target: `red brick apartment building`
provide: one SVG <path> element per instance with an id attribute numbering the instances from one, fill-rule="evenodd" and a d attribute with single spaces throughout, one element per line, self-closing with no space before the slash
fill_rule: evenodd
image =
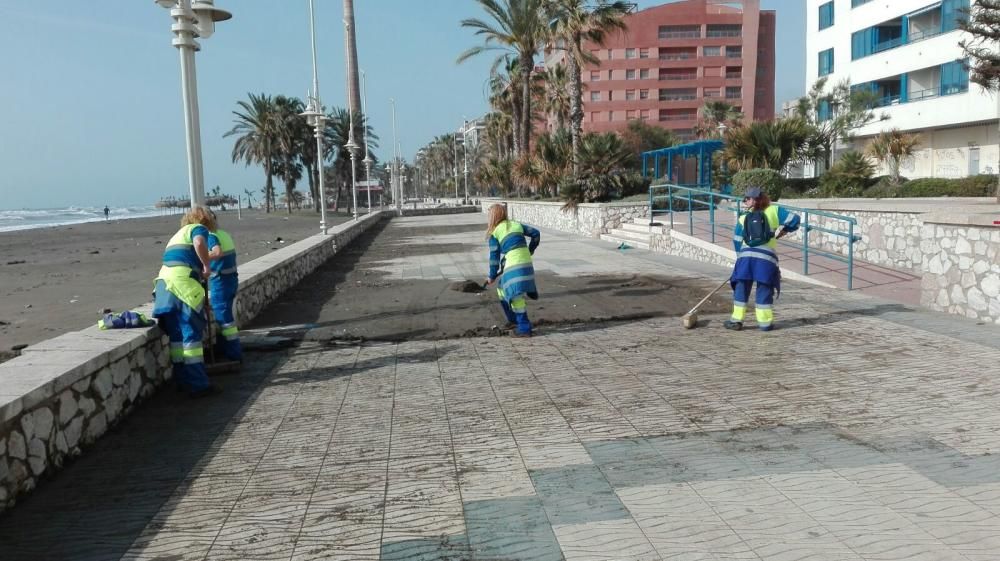
<path id="1" fill-rule="evenodd" d="M 722 100 L 735 106 L 749 118 L 765 121 L 774 117 L 775 53 L 775 11 L 760 11 L 760 0 L 686 0 L 668 3 L 629 14 L 626 18 L 627 31 L 610 33 L 602 47 L 595 44 L 587 46 L 600 62 L 583 70 L 584 130 L 602 132 L 624 129 L 629 120 L 638 119 L 670 129 L 683 139 L 690 139 L 705 101 Z M 546 64 L 558 62 L 561 54 L 548 57 Z"/>

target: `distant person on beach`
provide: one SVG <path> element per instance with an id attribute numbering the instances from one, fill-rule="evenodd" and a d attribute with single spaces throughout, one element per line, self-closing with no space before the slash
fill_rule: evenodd
<path id="1" fill-rule="evenodd" d="M 498 203 L 489 208 L 487 237 L 490 253 L 489 275 L 486 281 L 487 286 L 499 280 L 497 291 L 503 311 L 508 322 L 504 330 L 513 330 L 512 335 L 516 337 L 530 337 L 532 333 L 532 325 L 527 316 L 525 296 L 537 301 L 538 295 L 535 283 L 532 256 L 540 242 L 540 232 L 530 226 L 508 219 L 506 208 Z M 530 244 L 525 241 L 526 237 L 531 239 Z"/>
<path id="2" fill-rule="evenodd" d="M 780 292 L 781 275 L 777 255 L 777 240 L 785 235 L 798 229 L 800 221 L 799 216 L 771 203 L 767 195 L 758 187 L 749 187 L 745 194 L 744 203 L 745 212 L 739 216 L 734 233 L 734 246 L 738 256 L 730 281 L 733 291 L 734 304 L 731 319 L 724 321 L 724 328 L 732 330 L 742 330 L 748 301 L 754 282 L 756 285 L 755 313 L 758 327 L 761 331 L 771 331 L 773 327 L 773 301 Z"/>
<path id="3" fill-rule="evenodd" d="M 219 324 L 221 337 L 217 344 L 217 349 L 229 360 L 238 361 L 242 360 L 242 355 L 238 329 L 234 316 L 233 307 L 238 288 L 237 255 L 235 243 L 229 234 L 217 226 L 218 217 L 213 213 L 217 228 L 209 233 L 208 244 L 211 261 L 211 274 L 209 282 L 209 300 L 215 322 Z"/>
<path id="4" fill-rule="evenodd" d="M 210 384 L 204 365 L 202 340 L 206 321 L 204 314 L 206 295 L 203 285 L 211 273 L 211 261 L 208 245 L 209 233 L 216 228 L 215 220 L 207 208 L 198 206 L 193 208 L 182 217 L 181 227 L 167 243 L 161 268 L 155 281 L 153 317 L 158 318 L 161 328 L 169 335 L 174 378 L 179 388 L 193 397 L 202 397 L 217 392 L 218 388 Z"/>
<path id="5" fill-rule="evenodd" d="M 110 208 L 106 205 L 103 210 L 104 212 L 106 221 L 109 220 L 110 210 Z"/>

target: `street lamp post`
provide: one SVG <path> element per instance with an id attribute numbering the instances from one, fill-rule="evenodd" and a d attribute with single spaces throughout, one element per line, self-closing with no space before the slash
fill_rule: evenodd
<path id="1" fill-rule="evenodd" d="M 394 98 L 390 98 L 392 110 L 393 145 L 393 169 L 394 169 L 397 183 L 399 181 L 397 168 L 399 161 L 398 154 L 396 151 L 398 145 L 397 140 L 396 113 L 396 106 Z M 394 185 L 394 194 L 395 204 L 398 214 L 402 215 L 401 189 L 399 185 Z"/>
<path id="2" fill-rule="evenodd" d="M 462 204 L 467 204 L 469 196 L 468 187 L 469 170 L 468 163 L 468 142 L 467 138 L 468 126 L 468 121 L 465 119 L 463 126 L 463 146 L 464 168 L 464 184 L 465 198 Z"/>
<path id="3" fill-rule="evenodd" d="M 454 147 L 453 168 L 453 173 L 455 188 L 455 192 L 456 204 L 459 195 L 458 192 L 458 169 L 457 165 L 458 159 L 458 144 L 457 133 L 455 139 L 453 143 Z M 464 133 L 463 135 L 463 144 L 464 142 Z"/>
<path id="4" fill-rule="evenodd" d="M 314 10 L 314 0 L 309 0 L 310 16 L 310 25 L 312 44 L 313 86 L 306 111 L 302 115 L 306 117 L 309 124 L 314 127 L 317 146 L 316 164 L 318 172 L 318 186 L 320 202 L 321 218 L 320 228 L 323 234 L 328 234 L 326 215 L 325 183 L 323 164 L 323 133 L 325 122 L 325 116 L 320 98 L 318 75 L 316 42 Z"/>
<path id="5" fill-rule="evenodd" d="M 231 19 L 232 14 L 227 11 L 216 8 L 213 0 L 165 0 L 155 0 L 156 4 L 169 10 L 174 22 L 172 29 L 175 36 L 171 44 L 180 52 L 182 96 L 184 111 L 190 199 L 192 207 L 205 204 L 204 175 L 202 158 L 196 72 L 194 53 L 201 48 L 195 38 L 208 39 L 214 32 L 215 22 Z"/>
<path id="6" fill-rule="evenodd" d="M 367 98 L 366 73 L 362 70 L 362 86 L 363 94 L 362 101 L 363 107 L 362 111 L 363 115 L 363 139 L 365 151 L 365 156 L 364 161 L 366 172 L 367 197 L 368 211 L 369 215 L 372 211 L 371 190 L 371 168 L 373 161 L 370 155 L 369 143 L 367 136 L 367 121 L 368 117 L 367 106 Z"/>

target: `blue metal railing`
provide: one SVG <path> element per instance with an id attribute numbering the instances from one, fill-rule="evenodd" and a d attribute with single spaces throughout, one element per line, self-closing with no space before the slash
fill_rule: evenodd
<path id="1" fill-rule="evenodd" d="M 809 275 L 809 259 L 813 254 L 847 264 L 848 269 L 847 289 L 853 291 L 854 253 L 854 244 L 862 238 L 854 233 L 858 222 L 852 217 L 814 209 L 800 208 L 781 204 L 784 209 L 801 214 L 800 229 L 802 233 L 801 243 L 784 237 L 777 243 L 802 250 L 803 274 Z M 650 226 L 654 223 L 657 215 L 669 214 L 669 229 L 676 229 L 675 215 L 684 211 L 687 217 L 689 235 L 694 236 L 695 224 L 695 206 L 708 211 L 709 235 L 712 243 L 716 243 L 716 211 L 732 212 L 737 222 L 742 210 L 740 197 L 690 186 L 660 183 L 652 185 L 649 190 Z M 810 231 L 847 239 L 847 256 L 809 245 Z M 817 217 L 835 221 L 834 227 L 829 228 L 813 223 L 810 219 Z M 657 208 L 657 202 L 663 202 L 666 208 Z"/>

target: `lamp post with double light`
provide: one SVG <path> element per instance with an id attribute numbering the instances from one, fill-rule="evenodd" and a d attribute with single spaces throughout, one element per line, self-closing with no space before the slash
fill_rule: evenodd
<path id="1" fill-rule="evenodd" d="M 323 135 L 326 119 L 320 99 L 318 76 L 314 8 L 314 0 L 309 0 L 310 14 L 310 26 L 312 42 L 312 55 L 313 85 L 306 110 L 302 114 L 310 125 L 314 127 L 317 146 L 316 167 L 318 171 L 318 185 L 320 202 L 321 218 L 320 229 L 323 234 L 328 234 L 328 227 L 326 218 L 325 175 L 323 167 Z"/>
<path id="2" fill-rule="evenodd" d="M 204 205 L 204 174 L 202 157 L 196 71 L 194 53 L 201 48 L 196 38 L 207 39 L 214 33 L 216 22 L 231 19 L 232 13 L 215 7 L 212 0 L 156 0 L 156 4 L 169 10 L 174 22 L 171 28 L 174 34 L 173 45 L 180 53 L 182 95 L 184 110 L 190 198 L 192 206 Z"/>

